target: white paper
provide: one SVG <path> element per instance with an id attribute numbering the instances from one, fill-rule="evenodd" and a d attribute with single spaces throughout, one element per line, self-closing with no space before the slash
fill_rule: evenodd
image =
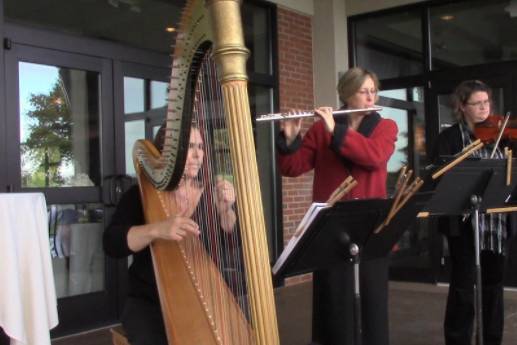
<path id="1" fill-rule="evenodd" d="M 316 203 L 312 203 L 299 224 L 294 234 L 291 238 L 288 243 L 285 247 L 272 269 L 273 274 L 277 274 L 283 266 L 293 250 L 295 249 L 301 238 L 305 236 L 306 231 L 312 223 L 321 210 L 326 209 L 331 207 L 331 205 L 327 203 Z"/>

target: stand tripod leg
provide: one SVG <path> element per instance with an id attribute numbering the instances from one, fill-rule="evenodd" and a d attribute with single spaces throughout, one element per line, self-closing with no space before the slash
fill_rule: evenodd
<path id="1" fill-rule="evenodd" d="M 473 229 L 474 233 L 475 265 L 476 280 L 475 287 L 475 311 L 476 333 L 476 345 L 483 345 L 484 342 L 483 337 L 483 326 L 482 303 L 482 276 L 480 260 L 479 214 L 479 205 L 481 201 L 479 197 L 473 195 L 471 201 L 474 207 L 473 215 L 474 219 L 474 225 Z"/>
<path id="2" fill-rule="evenodd" d="M 354 294 L 354 345 L 362 345 L 362 328 L 361 303 L 360 286 L 359 265 L 360 261 L 359 254 L 359 248 L 354 242 L 350 246 L 350 254 L 352 258 L 353 266 L 353 272 Z"/>

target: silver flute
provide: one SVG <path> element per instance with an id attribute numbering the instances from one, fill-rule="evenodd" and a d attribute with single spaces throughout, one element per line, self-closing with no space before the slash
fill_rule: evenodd
<path id="1" fill-rule="evenodd" d="M 314 111 L 303 111 L 301 112 L 297 112 L 293 114 L 285 113 L 272 113 L 268 114 L 258 115 L 256 119 L 257 122 L 264 122 L 286 120 L 302 118 L 317 116 Z M 383 109 L 380 107 L 374 107 L 370 108 L 356 109 L 336 110 L 331 113 L 335 116 L 338 115 L 342 115 L 360 112 L 368 112 L 379 111 Z"/>

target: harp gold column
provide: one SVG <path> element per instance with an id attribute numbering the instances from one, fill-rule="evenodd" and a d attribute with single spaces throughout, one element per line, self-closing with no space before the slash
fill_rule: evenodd
<path id="1" fill-rule="evenodd" d="M 229 137 L 238 202 L 241 211 L 239 219 L 243 239 L 244 257 L 251 304 L 252 327 L 255 337 L 256 343 L 262 345 L 274 345 L 279 344 L 277 321 L 272 284 L 265 224 L 262 206 L 257 163 L 252 128 L 247 87 L 246 60 L 249 51 L 245 48 L 241 21 L 239 0 L 207 0 L 208 11 L 212 17 L 213 42 L 214 42 L 213 52 L 219 72 L 219 76 L 222 87 L 227 121 L 229 129 Z"/>

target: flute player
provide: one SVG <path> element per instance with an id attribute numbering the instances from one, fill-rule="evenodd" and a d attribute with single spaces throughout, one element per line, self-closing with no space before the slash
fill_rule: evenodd
<path id="1" fill-rule="evenodd" d="M 398 130 L 395 122 L 381 117 L 377 112 L 358 112 L 334 118 L 331 107 L 320 107 L 314 110 L 320 119 L 313 124 L 302 138 L 300 134 L 302 119 L 281 121 L 281 130 L 277 142 L 278 161 L 281 172 L 284 176 L 295 177 L 314 169 L 313 192 L 313 201 L 320 202 L 327 200 L 329 196 L 344 179 L 351 175 L 357 180 L 358 185 L 344 197 L 348 199 L 367 198 L 386 198 L 387 163 L 394 151 Z M 344 345 L 353 343 L 353 303 L 352 268 L 344 265 L 314 272 L 313 281 L 313 341 L 322 345 Z M 363 345 L 385 345 L 389 343 L 387 298 L 388 278 L 388 261 L 384 258 L 361 263 L 360 275 L 363 336 Z M 360 67 L 350 68 L 340 79 L 337 88 L 338 94 L 346 109 L 359 109 L 372 108 L 377 100 L 379 84 L 377 76 L 373 73 Z"/>

